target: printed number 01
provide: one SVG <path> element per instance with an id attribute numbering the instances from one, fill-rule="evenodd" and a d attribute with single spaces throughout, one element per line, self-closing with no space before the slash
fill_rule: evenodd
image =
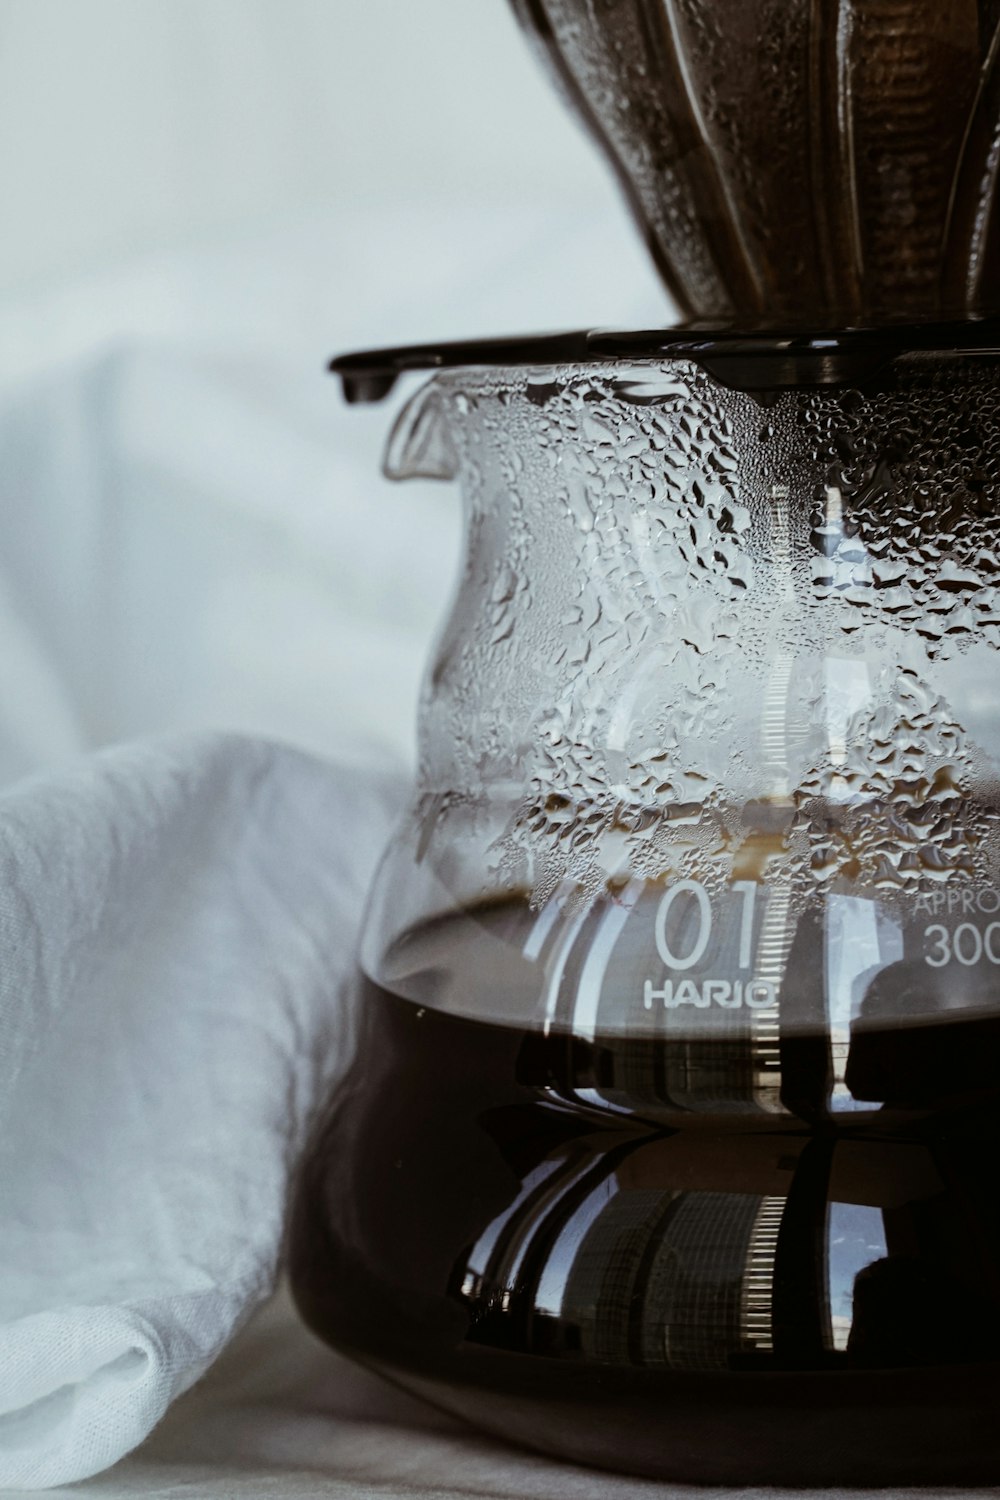
<path id="1" fill-rule="evenodd" d="M 669 888 L 660 901 L 655 922 L 655 941 L 660 958 L 668 969 L 683 971 L 691 968 L 699 962 L 708 947 L 712 926 L 712 910 L 708 895 L 701 883 L 693 880 L 681 880 Z M 669 945 L 666 933 L 667 918 L 676 897 L 688 893 L 694 898 L 698 911 L 698 926 L 696 938 L 690 951 L 684 956 L 675 955 Z M 747 970 L 751 966 L 754 911 L 757 884 L 754 880 L 733 882 L 732 890 L 742 896 L 738 967 Z"/>

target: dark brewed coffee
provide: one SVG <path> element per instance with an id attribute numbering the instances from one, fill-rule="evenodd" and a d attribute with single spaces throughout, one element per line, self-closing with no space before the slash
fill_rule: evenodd
<path id="1" fill-rule="evenodd" d="M 878 975 L 850 1030 L 840 1085 L 830 1035 L 801 1025 L 775 1027 L 776 1082 L 761 1092 L 760 1024 L 719 990 L 724 1025 L 689 1031 L 576 1033 L 545 1021 L 520 1027 L 442 1011 L 363 980 L 357 1060 L 315 1137 L 302 1172 L 290 1241 L 295 1294 L 303 1314 L 320 1336 L 415 1392 L 497 1434 L 578 1461 L 674 1479 L 718 1483 L 853 1484 L 995 1482 L 1000 1463 L 995 1414 L 1000 1403 L 1000 1195 L 997 1182 L 999 1021 L 988 1006 L 903 1028 L 886 992 L 915 982 L 911 964 Z M 437 922 L 419 937 L 425 978 L 466 944 L 456 919 Z M 478 913 L 481 928 L 518 925 L 511 908 Z M 830 1106 L 835 1085 L 862 1103 L 843 1112 Z"/>

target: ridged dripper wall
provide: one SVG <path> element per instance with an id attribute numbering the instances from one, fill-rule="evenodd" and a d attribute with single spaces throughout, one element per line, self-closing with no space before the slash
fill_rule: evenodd
<path id="1" fill-rule="evenodd" d="M 666 285 L 685 318 L 699 321 L 817 327 L 976 316 L 1000 311 L 1000 265 L 996 194 L 1000 134 L 999 0 L 513 0 L 515 10 L 541 46 L 563 91 L 597 136 L 625 187 Z"/>
<path id="2" fill-rule="evenodd" d="M 618 870 L 648 878 L 696 874 L 707 887 L 782 872 L 797 898 L 848 887 L 910 897 L 947 881 L 1000 883 L 999 715 L 993 690 L 1000 642 L 1000 361 L 934 357 L 901 359 L 876 391 L 797 388 L 765 399 L 721 387 L 691 362 L 455 374 L 433 380 L 403 423 L 424 462 L 432 446 L 460 475 L 467 505 L 468 549 L 458 595 L 439 644 L 423 706 L 421 787 L 436 847 L 450 850 L 449 815 L 483 824 L 486 886 L 528 888 L 540 902 L 565 878 L 595 892 Z"/>

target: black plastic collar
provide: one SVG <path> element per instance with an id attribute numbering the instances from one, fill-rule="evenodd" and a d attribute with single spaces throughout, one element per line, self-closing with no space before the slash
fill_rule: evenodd
<path id="1" fill-rule="evenodd" d="M 328 368 L 341 378 L 347 402 L 375 402 L 386 397 L 402 373 L 457 368 L 493 368 L 603 363 L 617 359 L 657 362 L 673 358 L 693 359 L 720 383 L 735 389 L 776 390 L 802 385 L 856 385 L 871 379 L 885 366 L 901 356 L 928 353 L 1000 354 L 1000 319 L 943 323 L 907 324 L 806 333 L 766 329 L 738 331 L 700 326 L 634 331 L 598 330 L 409 346 L 345 354 L 332 359 Z"/>

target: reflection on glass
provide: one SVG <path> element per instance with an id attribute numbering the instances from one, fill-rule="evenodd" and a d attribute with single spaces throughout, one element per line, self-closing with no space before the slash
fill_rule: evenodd
<path id="1" fill-rule="evenodd" d="M 853 1320 L 854 1279 L 867 1267 L 887 1254 L 881 1209 L 864 1204 L 830 1202 L 828 1219 L 828 1266 L 830 1313 L 833 1347 L 838 1350 L 848 1349 Z"/>

